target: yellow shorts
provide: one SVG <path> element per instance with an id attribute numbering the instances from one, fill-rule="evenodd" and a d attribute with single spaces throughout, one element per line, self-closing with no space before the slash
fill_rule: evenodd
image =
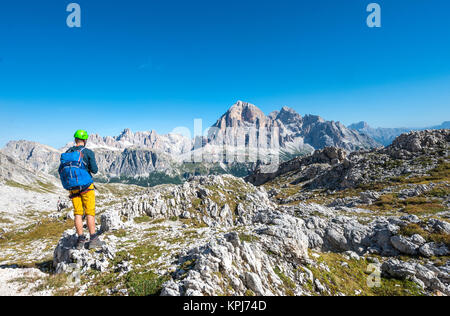
<path id="1" fill-rule="evenodd" d="M 73 198 L 72 197 L 72 201 L 74 209 L 74 214 L 83 216 L 81 215 L 87 214 L 85 215 L 95 216 L 95 197 L 94 184 L 93 184 L 89 187 L 89 191 L 85 192 L 80 195 Z M 79 193 L 79 190 L 73 190 L 75 191 L 70 191 L 71 195 Z"/>

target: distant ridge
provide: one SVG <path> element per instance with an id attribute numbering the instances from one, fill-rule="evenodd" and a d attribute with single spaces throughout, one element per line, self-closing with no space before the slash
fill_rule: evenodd
<path id="1" fill-rule="evenodd" d="M 400 135 L 412 131 L 428 130 L 450 129 L 450 121 L 446 121 L 439 125 L 429 127 L 421 128 L 374 128 L 370 127 L 368 123 L 361 121 L 362 122 L 355 123 L 348 126 L 349 129 L 355 130 L 372 138 L 376 141 L 384 146 L 390 145 L 395 138 Z"/>

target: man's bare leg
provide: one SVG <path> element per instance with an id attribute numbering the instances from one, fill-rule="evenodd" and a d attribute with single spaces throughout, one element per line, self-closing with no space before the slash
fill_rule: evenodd
<path id="1" fill-rule="evenodd" d="M 87 222 L 90 235 L 89 249 L 101 248 L 104 244 L 104 242 L 100 240 L 100 239 L 96 233 L 95 220 L 95 216 L 89 215 L 87 215 Z"/>
<path id="2" fill-rule="evenodd" d="M 87 220 L 87 224 L 90 235 L 93 236 L 95 234 L 96 230 L 95 221 L 95 217 L 90 215 L 88 215 L 86 216 Z"/>
<path id="3" fill-rule="evenodd" d="M 81 215 L 75 215 L 75 219 L 74 220 L 75 224 L 76 232 L 78 236 L 82 236 L 83 234 L 83 220 Z"/>

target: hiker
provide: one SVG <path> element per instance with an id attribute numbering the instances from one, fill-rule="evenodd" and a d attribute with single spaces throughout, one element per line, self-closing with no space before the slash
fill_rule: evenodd
<path id="1" fill-rule="evenodd" d="M 90 238 L 88 246 L 89 249 L 99 248 L 104 244 L 96 233 L 95 216 L 95 188 L 93 182 L 92 174 L 96 174 L 98 171 L 94 152 L 86 148 L 86 144 L 89 137 L 87 132 L 83 130 L 79 130 L 74 134 L 75 140 L 75 146 L 68 149 L 65 153 L 61 155 L 61 164 L 59 168 L 60 177 L 64 188 L 70 191 L 70 197 L 72 201 L 74 209 L 74 219 L 77 236 L 78 236 L 76 249 L 84 249 L 87 239 L 83 233 L 83 215 L 86 215 L 87 225 L 90 234 Z"/>

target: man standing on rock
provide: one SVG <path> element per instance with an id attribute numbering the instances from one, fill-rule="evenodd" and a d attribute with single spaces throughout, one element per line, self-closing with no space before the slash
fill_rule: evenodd
<path id="1" fill-rule="evenodd" d="M 78 236 L 76 249 L 83 249 L 87 240 L 83 233 L 83 215 L 86 214 L 87 225 L 90 235 L 89 249 L 98 248 L 104 244 L 99 238 L 96 233 L 95 216 L 95 188 L 93 182 L 92 174 L 96 174 L 98 170 L 94 152 L 86 148 L 86 144 L 89 137 L 87 132 L 83 130 L 78 130 L 75 134 L 75 146 L 68 149 L 65 153 L 61 155 L 61 164 L 59 168 L 59 172 L 62 183 L 65 189 L 69 190 L 74 209 L 75 223 L 76 232 Z"/>

